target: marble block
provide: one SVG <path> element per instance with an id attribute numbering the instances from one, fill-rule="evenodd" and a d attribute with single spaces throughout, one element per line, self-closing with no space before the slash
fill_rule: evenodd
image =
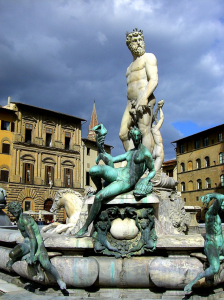
<path id="1" fill-rule="evenodd" d="M 104 200 L 103 203 L 103 204 L 110 205 L 129 204 L 134 204 L 138 205 L 141 204 L 150 204 L 148 205 L 154 204 L 158 204 L 159 202 L 159 197 L 155 194 L 151 194 L 145 197 L 140 199 L 141 200 L 136 200 L 136 199 L 132 193 L 125 193 L 108 200 Z M 90 196 L 86 201 L 85 204 L 92 205 L 94 201 L 94 196 Z"/>
<path id="2" fill-rule="evenodd" d="M 203 271 L 203 264 L 199 260 L 195 258 L 185 257 L 176 257 L 170 258 L 157 257 L 150 263 L 149 267 L 149 271 L 150 277 L 153 283 L 158 287 L 170 289 L 183 289 L 187 283 L 193 280 L 197 275 L 199 273 Z"/>
<path id="3" fill-rule="evenodd" d="M 93 249 L 93 240 L 91 237 L 77 238 L 73 236 L 66 236 L 55 234 L 41 234 L 43 238 L 45 246 L 46 247 L 51 249 L 51 251 L 55 251 L 57 252 L 61 250 L 76 250 L 81 251 L 89 249 Z M 162 235 L 158 236 L 157 244 L 156 249 L 173 250 L 192 250 L 196 249 L 201 250 L 204 248 L 204 238 L 199 233 L 194 235 Z M 23 239 L 19 231 L 3 229 L 0 229 L 0 242 L 9 243 L 9 247 L 12 247 L 11 243 L 22 243 Z"/>

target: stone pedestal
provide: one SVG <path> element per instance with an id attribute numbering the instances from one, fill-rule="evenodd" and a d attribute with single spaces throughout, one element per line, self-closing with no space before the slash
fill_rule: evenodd
<path id="1" fill-rule="evenodd" d="M 108 200 L 103 201 L 103 205 L 121 205 L 125 204 L 126 206 L 129 205 L 139 206 L 144 205 L 151 205 L 155 207 L 158 206 L 159 202 L 159 196 L 158 196 L 155 194 L 151 194 L 139 200 L 137 200 L 134 196 L 132 192 L 128 193 L 122 194 L 116 197 L 112 198 Z M 92 205 L 94 201 L 94 196 L 90 196 L 86 201 L 85 204 Z"/>
<path id="2" fill-rule="evenodd" d="M 191 216 L 190 223 L 188 233 L 189 234 L 196 234 L 200 233 L 199 230 L 199 225 L 196 219 L 196 217 L 197 213 L 201 211 L 201 207 L 197 206 L 184 206 L 184 207 L 186 211 L 186 212 L 190 213 L 190 218 Z"/>
<path id="3" fill-rule="evenodd" d="M 121 289 L 150 288 L 183 290 L 184 286 L 196 276 L 203 268 L 203 263 L 198 259 L 194 257 L 190 257 L 189 253 L 202 251 L 203 247 L 204 241 L 201 235 L 191 235 L 187 236 L 177 235 L 168 236 L 166 235 L 158 237 L 157 246 L 156 251 L 150 256 L 146 256 L 127 258 L 120 258 L 108 257 L 99 255 L 95 256 L 93 250 L 93 239 L 89 237 L 79 238 L 72 236 L 67 236 L 42 234 L 43 239 L 52 263 L 57 269 L 60 275 L 66 283 L 68 287 L 81 288 L 94 287 L 98 289 L 107 288 L 123 288 Z M 9 259 L 9 251 L 18 243 L 22 243 L 23 239 L 19 231 L 0 229 L 0 243 L 4 243 L 4 247 L 0 246 L 0 269 L 9 272 L 13 272 L 6 269 L 6 264 Z M 25 261 L 18 261 L 13 266 L 13 271 L 19 275 L 32 281 L 32 276 L 35 275 L 31 266 L 28 266 Z M 45 273 L 45 281 L 40 283 L 48 285 L 54 283 L 56 284 L 54 278 Z M 221 274 L 215 283 L 216 284 L 224 279 L 224 274 Z M 172 255 L 163 257 L 162 253 L 172 253 Z M 203 286 L 208 285 L 203 280 Z"/>

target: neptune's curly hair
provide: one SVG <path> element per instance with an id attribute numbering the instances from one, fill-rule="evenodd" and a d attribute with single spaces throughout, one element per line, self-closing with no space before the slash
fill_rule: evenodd
<path id="1" fill-rule="evenodd" d="M 8 205 L 8 210 L 10 213 L 14 212 L 18 212 L 22 210 L 22 206 L 20 202 L 17 202 L 13 201 L 15 202 L 10 202 Z"/>
<path id="2" fill-rule="evenodd" d="M 128 47 L 129 45 L 132 41 L 132 38 L 135 37 L 140 36 L 138 35 L 142 36 L 143 40 L 144 40 L 143 30 L 138 30 L 138 28 L 134 28 L 132 32 L 128 32 L 127 30 L 126 35 L 126 43 Z"/>

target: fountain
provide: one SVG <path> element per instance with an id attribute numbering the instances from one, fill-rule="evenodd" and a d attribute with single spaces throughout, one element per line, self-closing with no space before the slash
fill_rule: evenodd
<path id="1" fill-rule="evenodd" d="M 104 142 L 107 131 L 102 123 L 94 127 L 99 154 L 97 160 L 97 165 L 91 168 L 90 173 L 97 190 L 91 195 L 84 197 L 69 189 L 58 191 L 52 207 L 54 212 L 62 206 L 66 208 L 69 223 L 44 227 L 41 234 L 41 245 L 46 248 L 50 262 L 60 278 L 42 266 L 36 267 L 38 259 L 18 257 L 9 263 L 14 247 L 24 244 L 24 239 L 19 232 L 0 228 L 0 269 L 11 274 L 17 274 L 29 281 L 50 287 L 58 282 L 61 288 L 67 287 L 71 293 L 80 296 L 103 298 L 137 298 L 178 299 L 191 292 L 191 288 L 208 288 L 207 296 L 212 290 L 219 299 L 224 293 L 216 289 L 217 285 L 224 281 L 224 273 L 220 263 L 215 271 L 208 274 L 204 270 L 208 257 L 210 262 L 209 248 L 205 252 L 207 257 L 203 254 L 204 238 L 198 232 L 194 212 L 191 206 L 190 213 L 186 211 L 180 194 L 176 190 L 177 181 L 161 172 L 164 155 L 163 143 L 160 129 L 164 121 L 163 110 L 164 100 L 159 101 L 154 111 L 156 100 L 153 93 L 158 83 L 158 75 L 156 59 L 152 53 L 145 53 L 143 32 L 136 29 L 127 34 L 126 41 L 134 59 L 127 71 L 128 93 L 128 104 L 121 123 L 120 136 L 126 153 L 113 157 L 104 151 Z M 217 212 L 215 219 L 206 228 L 212 238 L 216 234 L 211 229 L 216 221 L 216 229 L 220 231 Z M 202 199 L 207 203 L 214 198 L 218 201 L 221 209 L 223 199 L 217 200 L 220 196 L 214 195 L 209 196 L 209 201 Z M 220 261 L 217 253 L 212 259 Z M 220 244 L 223 241 L 219 232 Z M 114 167 L 119 162 L 120 168 Z M 102 159 L 104 164 L 99 164 Z"/>

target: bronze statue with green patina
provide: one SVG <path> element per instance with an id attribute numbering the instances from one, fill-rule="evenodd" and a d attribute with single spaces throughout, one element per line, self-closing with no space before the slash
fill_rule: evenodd
<path id="1" fill-rule="evenodd" d="M 46 271 L 50 273 L 56 280 L 59 286 L 62 290 L 66 289 L 66 285 L 60 276 L 57 270 L 51 263 L 49 259 L 48 254 L 46 249 L 38 227 L 36 223 L 30 215 L 23 213 L 21 204 L 18 202 L 10 202 L 8 205 L 8 211 L 15 217 L 17 221 L 17 225 L 24 239 L 23 243 L 17 245 L 10 251 L 9 255 L 10 259 L 7 263 L 7 267 L 11 268 L 13 264 L 17 261 L 22 260 L 26 260 L 28 264 L 34 266 L 34 268 L 37 273 L 36 279 L 43 281 L 44 279 L 44 274 L 41 267 Z"/>
<path id="2" fill-rule="evenodd" d="M 218 273 L 220 266 L 220 260 L 224 260 L 224 243 L 223 239 L 222 230 L 221 220 L 219 214 L 224 208 L 224 195 L 217 193 L 212 193 L 204 195 L 200 198 L 202 203 L 207 207 L 210 201 L 214 199 L 214 201 L 208 210 L 205 216 L 206 235 L 204 249 L 205 254 L 208 260 L 209 266 L 206 270 L 198 274 L 195 279 L 186 285 L 184 289 L 185 293 L 190 293 L 193 286 L 200 279 L 205 277 L 208 282 L 213 283 L 215 274 Z"/>
<path id="3" fill-rule="evenodd" d="M 128 251 L 128 257 L 135 254 L 135 252 L 141 250 L 142 248 L 142 252 L 148 251 L 153 252 L 156 248 L 157 236 L 155 232 L 154 225 L 155 224 L 154 217 L 154 210 L 152 207 L 147 209 L 145 208 L 137 210 L 136 211 L 136 223 L 137 227 L 141 233 L 141 237 L 137 244 Z"/>
<path id="4" fill-rule="evenodd" d="M 97 216 L 100 211 L 102 201 L 126 192 L 133 190 L 135 186 L 141 177 L 145 172 L 148 169 L 149 172 L 146 178 L 142 181 L 142 185 L 147 185 L 155 175 L 155 171 L 154 166 L 153 159 L 149 151 L 142 143 L 142 134 L 140 130 L 136 126 L 129 131 L 129 138 L 134 142 L 134 148 L 127 152 L 121 155 L 114 157 L 105 152 L 99 154 L 104 158 L 104 161 L 107 161 L 107 165 L 99 165 L 93 166 L 90 170 L 90 175 L 97 189 L 93 204 L 90 211 L 89 215 L 84 226 L 80 229 L 76 235 L 76 237 L 81 237 L 88 231 L 88 227 L 91 223 Z M 127 166 L 119 168 L 114 168 L 112 164 L 123 161 L 127 161 Z M 102 189 L 102 184 L 101 179 L 103 178 L 108 184 L 106 187 Z M 141 184 L 137 187 L 141 189 Z M 97 163 L 99 163 L 99 159 L 97 159 Z"/>
<path id="5" fill-rule="evenodd" d="M 117 258 L 121 257 L 121 255 L 116 247 L 112 246 L 110 242 L 109 242 L 107 238 L 107 234 L 109 230 L 111 227 L 111 222 L 108 213 L 110 209 L 107 210 L 103 211 L 102 211 L 99 216 L 97 221 L 94 225 L 95 229 L 93 236 L 95 240 L 94 247 L 95 252 L 100 252 L 109 255 L 113 255 Z"/>

